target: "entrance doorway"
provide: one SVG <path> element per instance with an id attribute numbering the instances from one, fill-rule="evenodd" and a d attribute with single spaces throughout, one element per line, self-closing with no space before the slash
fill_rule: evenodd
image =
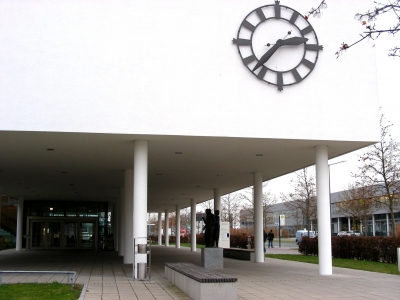
<path id="1" fill-rule="evenodd" d="M 97 249 L 97 240 L 95 232 L 97 232 L 97 219 L 92 219 L 80 220 L 74 219 L 71 220 L 67 219 L 60 220 L 38 219 L 29 219 L 29 248 L 36 249 Z"/>

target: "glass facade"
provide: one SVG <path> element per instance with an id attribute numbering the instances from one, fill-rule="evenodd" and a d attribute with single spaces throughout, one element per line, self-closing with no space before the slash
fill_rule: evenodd
<path id="1" fill-rule="evenodd" d="M 39 248 L 43 242 L 39 239 L 34 237 L 39 237 L 44 234 L 40 231 L 43 226 L 38 226 L 46 221 L 45 225 L 51 229 L 45 229 L 56 232 L 49 235 L 52 239 L 49 244 L 52 248 L 56 247 L 60 244 L 59 235 L 60 228 L 57 227 L 60 223 L 54 222 L 52 223 L 47 220 L 64 218 L 65 219 L 62 223 L 65 232 L 61 233 L 66 240 L 61 243 L 67 247 L 76 248 L 78 238 L 80 247 L 90 248 L 94 240 L 93 237 L 97 234 L 98 248 L 102 249 L 105 235 L 112 233 L 112 219 L 111 221 L 112 212 L 108 211 L 108 202 L 77 202 L 55 201 L 25 201 L 24 206 L 24 210 L 25 218 L 29 217 L 40 220 L 41 216 L 44 219 L 40 222 L 34 222 L 35 225 L 31 228 L 32 234 L 32 245 Z M 94 232 L 93 223 L 79 220 L 80 219 L 97 218 L 97 232 Z M 81 227 L 79 231 L 76 230 L 78 225 Z"/>

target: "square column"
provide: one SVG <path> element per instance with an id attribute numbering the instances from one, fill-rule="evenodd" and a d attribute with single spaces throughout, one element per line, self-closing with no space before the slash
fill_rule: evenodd
<path id="1" fill-rule="evenodd" d="M 330 199 L 329 182 L 328 150 L 328 146 L 322 145 L 324 146 L 316 146 L 316 175 L 317 197 L 317 206 L 318 228 L 318 239 L 319 275 L 332 275 L 332 260 L 331 237 Z"/>

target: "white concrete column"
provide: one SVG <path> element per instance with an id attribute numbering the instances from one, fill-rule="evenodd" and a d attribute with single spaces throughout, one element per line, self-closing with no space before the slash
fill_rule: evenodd
<path id="1" fill-rule="evenodd" d="M 165 232 L 165 246 L 169 246 L 169 214 L 167 209 L 165 209 L 165 226 L 164 224 Z"/>
<path id="2" fill-rule="evenodd" d="M 351 227 L 351 220 L 349 216 L 348 219 L 348 230 L 349 230 L 353 229 Z"/>
<path id="3" fill-rule="evenodd" d="M 214 213 L 217 209 L 218 210 L 221 212 L 221 194 L 220 189 L 214 189 Z M 221 216 L 221 213 L 220 214 Z"/>
<path id="4" fill-rule="evenodd" d="M 162 213 L 160 212 L 158 212 L 158 246 L 161 246 L 162 244 Z"/>
<path id="5" fill-rule="evenodd" d="M 124 235 L 124 252 L 123 250 L 124 259 L 123 260 L 124 264 L 133 264 L 133 253 L 134 255 L 133 248 L 133 169 L 126 169 L 124 176 Z"/>
<path id="6" fill-rule="evenodd" d="M 328 146 L 324 145 L 316 146 L 316 175 L 317 197 L 317 206 L 318 228 L 318 236 L 319 270 L 319 275 L 332 275 L 332 262 L 331 239 L 330 212 L 330 202 L 329 179 L 328 152 Z"/>
<path id="7" fill-rule="evenodd" d="M 125 201 L 125 195 L 124 188 L 120 188 L 120 194 L 118 206 L 118 222 L 119 226 L 118 231 L 118 253 L 119 257 L 124 255 L 125 239 L 125 207 L 124 209 Z"/>
<path id="8" fill-rule="evenodd" d="M 375 218 L 373 213 L 372 218 L 372 229 L 373 233 L 372 233 L 374 237 L 375 235 Z"/>
<path id="9" fill-rule="evenodd" d="M 264 254 L 263 231 L 263 217 L 262 194 L 262 173 L 256 171 L 253 175 L 253 184 L 254 190 L 253 194 L 254 200 L 254 236 L 255 258 L 256 263 L 264 262 Z"/>
<path id="10" fill-rule="evenodd" d="M 178 205 L 176 205 L 176 246 L 174 247 L 179 248 L 180 248 L 180 233 L 181 229 L 180 222 L 180 206 Z"/>
<path id="11" fill-rule="evenodd" d="M 22 243 L 23 223 L 23 210 L 24 198 L 25 197 L 22 196 L 18 197 L 17 217 L 16 240 L 16 251 L 18 251 L 22 250 Z"/>
<path id="12" fill-rule="evenodd" d="M 134 169 L 133 186 L 133 236 L 136 244 L 147 244 L 147 219 L 148 173 L 148 141 L 144 140 L 136 140 L 134 143 L 134 156 L 133 165 Z M 147 255 L 141 254 L 136 254 L 134 258 L 133 277 L 137 279 L 136 265 L 141 262 L 147 262 Z"/>
<path id="13" fill-rule="evenodd" d="M 195 199 L 191 199 L 191 251 L 195 252 L 196 250 L 196 203 Z"/>
<path id="14" fill-rule="evenodd" d="M 338 219 L 337 223 L 338 221 L 338 228 L 337 232 L 339 233 L 341 230 L 341 224 L 340 219 L 342 218 L 338 217 L 337 219 Z"/>

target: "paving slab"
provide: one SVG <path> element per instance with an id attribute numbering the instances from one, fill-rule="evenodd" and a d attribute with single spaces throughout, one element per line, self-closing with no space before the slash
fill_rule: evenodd
<path id="1" fill-rule="evenodd" d="M 166 262 L 188 262 L 201 266 L 201 251 L 192 252 L 189 248 L 180 248 L 160 246 L 152 246 L 152 265 L 150 281 L 140 281 L 132 280 L 132 264 L 123 264 L 123 260 L 116 252 L 108 251 L 76 250 L 40 250 L 16 251 L 12 249 L 0 251 L 0 270 L 46 270 L 77 271 L 76 283 L 87 284 L 87 289 L 82 300 L 101 299 L 115 300 L 136 299 L 144 300 L 149 299 L 172 300 L 191 299 L 164 278 L 164 266 Z M 224 268 L 218 271 L 237 277 L 238 299 L 244 300 L 261 299 L 394 299 L 398 300 L 400 293 L 400 276 L 340 268 L 333 268 L 333 275 L 329 276 L 318 275 L 318 265 L 295 262 L 266 258 L 264 263 L 255 263 L 224 258 Z M 3 274 L 3 283 L 34 282 L 51 282 L 55 280 L 66 281 L 63 277 L 58 275 L 50 276 Z M 297 254 L 297 249 L 287 247 L 267 249 L 267 253 L 284 253 Z M 215 299 L 220 299 L 216 294 Z"/>

